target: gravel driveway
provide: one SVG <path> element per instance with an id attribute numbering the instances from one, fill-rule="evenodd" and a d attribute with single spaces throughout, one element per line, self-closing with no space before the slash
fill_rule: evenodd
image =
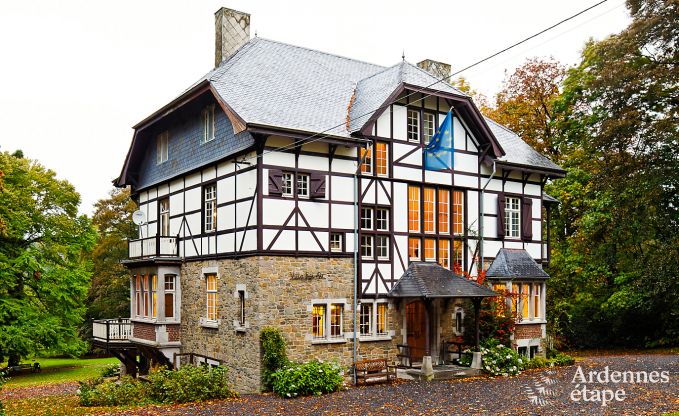
<path id="1" fill-rule="evenodd" d="M 116 413 L 120 415 L 144 414 L 151 415 L 316 415 L 451 415 L 555 415 L 568 414 L 597 415 L 601 414 L 622 415 L 657 415 L 672 411 L 679 411 L 679 355 L 659 355 L 619 355 L 587 357 L 573 366 L 552 370 L 532 370 L 511 378 L 479 378 L 449 381 L 419 382 L 399 382 L 389 385 L 354 388 L 330 395 L 287 400 L 271 395 L 244 395 L 241 399 L 174 407 L 153 407 L 135 411 Z M 585 377 L 592 371 L 604 372 L 607 365 L 611 376 L 615 371 L 658 372 L 654 379 L 661 379 L 661 372 L 667 372 L 668 382 L 648 383 L 585 383 L 588 399 L 592 396 L 591 390 L 597 390 L 599 395 L 612 394 L 621 389 L 624 393 L 624 401 L 610 401 L 605 407 L 601 402 L 572 401 L 571 396 L 578 397 L 578 393 L 571 393 L 577 387 L 581 392 L 583 384 L 572 383 L 580 367 Z M 608 389 L 613 393 L 601 393 Z"/>

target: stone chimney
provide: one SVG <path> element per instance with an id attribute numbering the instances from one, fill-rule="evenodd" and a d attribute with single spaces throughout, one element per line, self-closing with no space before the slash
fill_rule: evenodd
<path id="1" fill-rule="evenodd" d="M 215 48 L 215 67 L 219 66 L 221 62 L 227 59 L 232 55 L 243 45 L 250 40 L 250 14 L 240 12 L 229 8 L 221 7 L 215 14 L 215 31 L 216 35 Z"/>
<path id="2" fill-rule="evenodd" d="M 450 82 L 449 78 L 451 74 L 451 65 L 429 59 L 426 59 L 416 64 L 418 67 L 428 72 L 432 75 L 438 79 L 442 79 L 446 77 L 445 81 Z"/>

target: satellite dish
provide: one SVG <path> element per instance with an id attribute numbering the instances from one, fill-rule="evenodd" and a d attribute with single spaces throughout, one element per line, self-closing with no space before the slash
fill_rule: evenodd
<path id="1" fill-rule="evenodd" d="M 142 225 L 145 221 L 145 215 L 143 211 L 139 210 L 136 210 L 132 215 L 132 220 L 134 224 L 138 225 Z"/>

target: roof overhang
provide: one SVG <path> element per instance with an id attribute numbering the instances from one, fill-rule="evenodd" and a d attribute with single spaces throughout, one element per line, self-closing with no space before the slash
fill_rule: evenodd
<path id="1" fill-rule="evenodd" d="M 554 169 L 539 167 L 528 167 L 524 165 L 503 161 L 497 161 L 496 164 L 501 167 L 505 168 L 507 170 L 515 170 L 530 173 L 542 174 L 550 178 L 562 178 L 566 176 L 566 171 L 561 169 Z"/>

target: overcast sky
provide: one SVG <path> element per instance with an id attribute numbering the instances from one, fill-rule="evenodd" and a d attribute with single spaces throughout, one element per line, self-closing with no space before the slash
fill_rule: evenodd
<path id="1" fill-rule="evenodd" d="M 75 1 L 25 0 L 0 3 L 0 151 L 23 150 L 26 157 L 35 159 L 75 185 L 82 197 L 81 212 L 91 214 L 93 202 L 108 195 L 113 178 L 118 177 L 132 137 L 132 126 L 175 97 L 214 65 L 214 11 L 224 6 L 251 13 L 251 35 L 321 50 L 387 66 L 397 63 L 403 54 L 412 63 L 428 58 L 452 64 L 454 72 L 593 4 L 597 0 L 445 1 L 292 0 L 288 1 L 207 0 L 196 1 L 160 0 Z M 569 66 L 578 62 L 579 53 L 588 38 L 601 39 L 624 28 L 630 22 L 623 0 L 610 0 L 586 14 L 463 74 L 476 89 L 491 97 L 498 91 L 506 74 L 531 56 L 552 56 Z"/>

